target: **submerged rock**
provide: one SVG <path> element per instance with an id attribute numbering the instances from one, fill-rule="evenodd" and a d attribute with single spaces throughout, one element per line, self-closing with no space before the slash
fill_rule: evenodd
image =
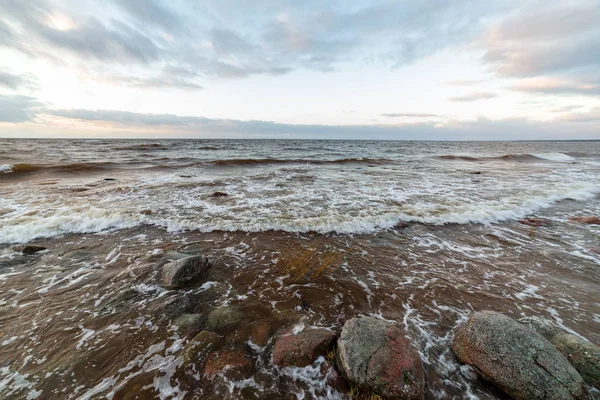
<path id="1" fill-rule="evenodd" d="M 580 223 L 591 224 L 600 225 L 600 217 L 594 216 L 586 216 L 582 217 L 574 217 L 570 218 L 571 221 L 582 222 Z"/>
<path id="2" fill-rule="evenodd" d="M 216 198 L 227 197 L 230 195 L 226 194 L 228 193 L 222 192 L 217 191 L 212 194 L 211 197 Z"/>
<path id="3" fill-rule="evenodd" d="M 516 400 L 541 400 L 588 399 L 589 395 L 582 378 L 564 356 L 543 336 L 505 315 L 491 311 L 475 312 L 465 324 L 458 329 L 452 344 L 452 349 L 459 360 L 473 367 L 482 378 L 496 385 Z"/>
<path id="4" fill-rule="evenodd" d="M 20 252 L 25 255 L 30 255 L 47 249 L 46 247 L 33 245 L 18 245 L 11 248 L 15 251 Z"/>
<path id="5" fill-rule="evenodd" d="M 292 334 L 280 337 L 275 344 L 273 354 L 273 364 L 280 366 L 292 366 L 303 367 L 309 365 L 321 355 L 326 355 L 331 347 L 335 339 L 335 334 L 329 330 L 323 329 L 308 329 L 296 334 Z"/>
<path id="6" fill-rule="evenodd" d="M 183 351 L 184 364 L 194 363 L 197 367 L 201 369 L 205 358 L 207 357 L 208 353 L 217 350 L 223 343 L 223 337 L 211 331 L 201 331 L 187 344 Z"/>
<path id="7" fill-rule="evenodd" d="M 592 343 L 584 339 L 564 331 L 554 323 L 546 319 L 539 317 L 525 317 L 518 321 L 525 324 L 548 339 L 569 361 L 587 383 L 600 389 L 600 348 Z"/>
<path id="8" fill-rule="evenodd" d="M 424 370 L 420 356 L 409 340 L 405 337 L 405 332 L 396 324 L 369 317 L 359 317 L 346 321 L 339 339 L 337 353 L 339 367 L 348 380 L 364 388 L 368 388 L 377 394 L 386 398 L 403 399 L 424 399 Z"/>
<path id="9" fill-rule="evenodd" d="M 204 319 L 202 315 L 198 314 L 183 314 L 176 318 L 173 324 L 176 325 L 181 332 L 186 335 L 195 333 L 201 330 L 203 323 Z"/>
<path id="10" fill-rule="evenodd" d="M 198 255 L 174 261 L 163 266 L 162 273 L 162 282 L 165 287 L 173 289 L 178 288 L 197 281 L 203 278 L 210 268 L 212 263 L 205 257 Z"/>
<path id="11" fill-rule="evenodd" d="M 545 219 L 537 218 L 525 218 L 527 219 L 522 219 L 518 221 L 520 223 L 529 226 L 535 227 L 539 227 L 548 226 L 549 222 Z"/>
<path id="12" fill-rule="evenodd" d="M 248 378 L 254 373 L 254 366 L 252 360 L 246 352 L 240 349 L 229 349 L 227 350 L 211 352 L 209 355 L 204 368 L 204 374 L 211 379 L 217 375 L 222 373 L 229 378 L 238 379 Z"/>
<path id="13" fill-rule="evenodd" d="M 213 309 L 208 315 L 207 326 L 208 329 L 214 331 L 221 331 L 233 328 L 239 324 L 243 320 L 244 315 L 237 306 L 229 306 L 227 307 L 222 307 Z"/>

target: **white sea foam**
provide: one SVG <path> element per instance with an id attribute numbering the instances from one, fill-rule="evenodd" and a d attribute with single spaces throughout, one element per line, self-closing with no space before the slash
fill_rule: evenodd
<path id="1" fill-rule="evenodd" d="M 563 162 L 571 162 L 576 160 L 576 158 L 562 153 L 535 153 L 537 154 L 532 154 L 536 157 L 552 161 Z"/>
<path id="2" fill-rule="evenodd" d="M 13 172 L 13 165 L 9 164 L 0 164 L 0 173 L 7 174 Z"/>

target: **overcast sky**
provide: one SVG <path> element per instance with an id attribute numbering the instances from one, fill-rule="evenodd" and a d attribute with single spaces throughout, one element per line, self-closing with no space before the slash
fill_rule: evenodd
<path id="1" fill-rule="evenodd" d="M 103 0 L 0 0 L 0 137 L 171 137 L 427 139 L 600 139 L 600 0 L 559 1 L 403 0 L 382 1 L 262 0 Z"/>

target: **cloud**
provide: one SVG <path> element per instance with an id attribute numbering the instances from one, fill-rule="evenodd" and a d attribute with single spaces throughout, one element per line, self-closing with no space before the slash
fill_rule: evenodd
<path id="1" fill-rule="evenodd" d="M 39 111 L 39 108 L 43 105 L 36 99 L 31 97 L 19 95 L 9 96 L 0 95 L 0 122 L 15 123 L 19 123 L 32 121 L 36 116 Z"/>
<path id="2" fill-rule="evenodd" d="M 37 88 L 37 83 L 36 85 L 35 79 L 29 76 L 15 74 L 7 70 L 0 69 L 0 88 L 4 87 L 4 88 L 12 90 L 27 89 L 32 89 Z"/>
<path id="3" fill-rule="evenodd" d="M 216 119 L 194 116 L 179 116 L 171 114 L 147 114 L 113 110 L 55 109 L 47 109 L 42 112 L 46 115 L 82 121 L 96 125 L 106 126 L 107 132 L 111 134 L 121 128 L 128 128 L 130 135 L 191 138 L 197 137 L 224 138 L 280 138 L 325 139 L 346 139 L 441 140 L 466 140 L 579 139 L 597 139 L 597 132 L 600 127 L 600 109 L 592 110 L 579 118 L 567 117 L 547 122 L 541 122 L 518 118 L 499 120 L 481 118 L 471 121 L 457 121 L 449 120 L 442 124 L 427 122 L 405 125 L 320 125 L 276 123 L 271 121 Z M 77 132 L 83 132 L 79 126 Z M 579 122 L 589 122 L 584 125 Z M 64 129 L 59 134 L 64 135 Z"/>
<path id="4" fill-rule="evenodd" d="M 495 98 L 493 97 L 497 97 L 497 94 L 493 93 L 485 92 L 474 92 L 476 93 L 472 93 L 460 96 L 450 98 L 449 100 L 457 102 L 468 102 L 481 100 Z"/>
<path id="5" fill-rule="evenodd" d="M 395 118 L 423 118 L 440 117 L 440 116 L 436 114 L 424 113 L 384 113 L 380 115 L 384 117 Z"/>
<path id="6" fill-rule="evenodd" d="M 521 80 L 509 88 L 512 90 L 530 93 L 543 94 L 566 95 L 596 95 L 600 94 L 600 79 L 591 79 L 584 83 L 576 80 L 549 78 L 534 78 Z"/>
<path id="7" fill-rule="evenodd" d="M 158 26 L 167 31 L 179 31 L 183 29 L 184 23 L 182 19 L 176 15 L 174 11 L 159 1 L 153 0 L 117 0 L 114 2 L 128 12 L 130 16 L 146 24 L 151 24 Z"/>

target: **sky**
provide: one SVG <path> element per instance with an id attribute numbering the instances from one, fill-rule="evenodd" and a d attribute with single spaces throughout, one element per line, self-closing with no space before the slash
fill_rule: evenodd
<path id="1" fill-rule="evenodd" d="M 103 0 L 0 0 L 0 137 L 267 138 L 438 140 L 549 140 L 600 139 L 600 0 L 525 1 L 437 0 L 350 1 L 294 0 Z"/>

